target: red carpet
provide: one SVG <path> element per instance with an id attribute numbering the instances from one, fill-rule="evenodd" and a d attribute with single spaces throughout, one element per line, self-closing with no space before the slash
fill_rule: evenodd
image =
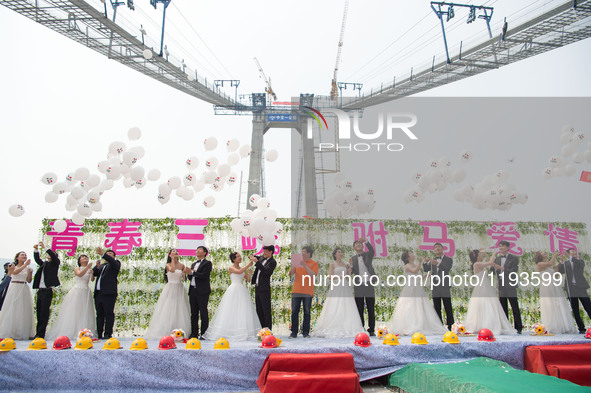
<path id="1" fill-rule="evenodd" d="M 531 372 L 558 377 L 558 378 L 565 379 L 577 384 L 585 386 L 591 386 L 591 343 L 589 344 L 562 345 L 528 346 L 525 351 L 525 369 Z"/>
<path id="2" fill-rule="evenodd" d="M 356 371 L 352 355 L 348 353 L 302 354 L 277 354 L 269 354 L 262 367 L 257 383 L 262 393 L 273 393 L 277 392 L 284 393 L 300 393 L 304 391 L 308 393 L 341 392 L 362 393 L 359 381 L 359 376 Z"/>

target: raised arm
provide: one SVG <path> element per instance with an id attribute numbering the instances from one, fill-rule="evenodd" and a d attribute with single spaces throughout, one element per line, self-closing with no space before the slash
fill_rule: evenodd
<path id="1" fill-rule="evenodd" d="M 405 271 L 409 272 L 413 274 L 418 274 L 420 270 L 420 264 L 415 265 L 417 266 L 410 264 L 412 263 L 407 263 L 404 267 Z"/>
<path id="2" fill-rule="evenodd" d="M 259 259 L 255 265 L 259 270 L 262 276 L 271 276 L 277 264 L 274 258 L 272 258 L 268 260 L 265 266 L 264 267 L 262 263 Z"/>
<path id="3" fill-rule="evenodd" d="M 31 262 L 29 258 L 22 266 L 18 267 L 15 266 L 14 270 L 12 274 L 12 275 L 16 275 L 22 272 L 25 268 L 29 267 L 29 266 Z"/>
<path id="4" fill-rule="evenodd" d="M 40 266 L 43 264 L 43 260 L 40 257 L 38 246 L 38 244 L 36 244 L 33 246 L 34 250 L 34 259 L 36 263 Z"/>

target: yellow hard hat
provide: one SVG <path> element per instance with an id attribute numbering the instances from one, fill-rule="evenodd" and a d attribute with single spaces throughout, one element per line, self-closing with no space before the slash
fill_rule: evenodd
<path id="1" fill-rule="evenodd" d="M 428 342 L 426 338 L 422 333 L 418 332 L 417 331 L 411 338 L 411 343 L 414 344 L 423 345 L 428 344 Z"/>
<path id="2" fill-rule="evenodd" d="M 383 343 L 383 344 L 388 345 L 393 345 L 391 346 L 398 345 L 399 345 L 398 337 L 396 335 L 392 334 L 387 334 L 384 336 Z"/>
<path id="3" fill-rule="evenodd" d="M 112 350 L 121 349 L 121 346 L 119 340 L 115 338 L 111 338 L 107 340 L 103 346 L 103 349 L 106 350 Z"/>
<path id="4" fill-rule="evenodd" d="M 199 350 L 201 349 L 201 345 L 200 341 L 196 338 L 192 338 L 188 340 L 186 344 L 185 349 L 192 350 Z"/>
<path id="5" fill-rule="evenodd" d="M 148 349 L 147 341 L 143 338 L 140 337 L 140 338 L 135 339 L 132 343 L 130 350 L 143 350 Z"/>
<path id="6" fill-rule="evenodd" d="M 460 341 L 457 335 L 451 331 L 449 331 L 445 333 L 443 337 L 443 342 L 445 342 L 451 344 L 458 344 L 461 342 Z"/>
<path id="7" fill-rule="evenodd" d="M 93 346 L 92 339 L 88 337 L 82 337 L 77 340 L 74 350 L 85 350 L 93 348 Z"/>
<path id="8" fill-rule="evenodd" d="M 4 352 L 16 349 L 16 345 L 14 340 L 11 338 L 6 338 L 1 341 L 0 342 L 0 351 Z"/>
<path id="9" fill-rule="evenodd" d="M 224 338 L 219 338 L 214 344 L 214 349 L 229 349 L 230 347 L 228 340 L 227 340 Z"/>
<path id="10" fill-rule="evenodd" d="M 28 350 L 38 350 L 47 349 L 47 344 L 45 340 L 43 338 L 39 337 L 37 338 L 35 338 L 29 345 Z"/>

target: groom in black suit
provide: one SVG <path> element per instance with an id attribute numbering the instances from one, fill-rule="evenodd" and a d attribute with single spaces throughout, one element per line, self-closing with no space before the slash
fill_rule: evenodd
<path id="1" fill-rule="evenodd" d="M 498 288 L 499 300 L 506 315 L 508 318 L 508 302 L 510 303 L 514 319 L 514 326 L 518 333 L 521 334 L 522 328 L 522 321 L 517 296 L 517 292 L 519 263 L 519 259 L 514 255 L 509 253 L 510 245 L 509 241 L 499 241 L 499 253 L 490 271 L 496 271 L 498 278 Z"/>
<path id="2" fill-rule="evenodd" d="M 375 251 L 371 244 L 365 238 L 361 238 L 353 242 L 353 247 L 356 253 L 350 260 L 352 267 L 352 272 L 353 276 L 360 276 L 360 285 L 354 285 L 354 291 L 355 301 L 362 324 L 365 328 L 364 313 L 364 309 L 367 305 L 368 317 L 368 332 L 370 336 L 375 336 L 375 290 L 371 282 L 371 277 L 376 275 L 373 266 L 373 260 Z M 364 252 L 364 244 L 368 247 L 368 252 Z"/>
<path id="3" fill-rule="evenodd" d="M 60 285 L 58 274 L 60 264 L 60 260 L 56 253 L 50 249 L 45 250 L 49 257 L 46 261 L 42 260 L 39 255 L 38 245 L 34 245 L 34 258 L 39 266 L 35 274 L 33 282 L 33 289 L 38 289 L 36 306 L 37 310 L 37 326 L 35 338 L 44 338 L 50 315 L 50 308 L 53 296 L 53 289 Z M 38 244 L 43 248 L 45 247 L 42 241 Z"/>
<path id="4" fill-rule="evenodd" d="M 558 271 L 566 275 L 564 288 L 569 298 L 573 314 L 580 333 L 585 333 L 585 326 L 581 318 L 579 311 L 579 300 L 591 319 L 591 301 L 587 293 L 589 285 L 584 275 L 584 268 L 585 262 L 577 258 L 577 251 L 573 248 L 569 248 L 566 252 L 567 259 L 562 261 L 558 267 Z"/>
<path id="5" fill-rule="evenodd" d="M 431 259 L 427 258 L 424 259 L 423 268 L 425 272 L 431 271 L 433 287 L 432 296 L 434 307 L 443 324 L 441 309 L 441 303 L 443 302 L 446 315 L 446 323 L 448 330 L 451 330 L 454 320 L 450 289 L 451 281 L 450 271 L 453 265 L 453 260 L 444 255 L 444 249 L 442 243 L 434 243 L 433 249 L 436 257 Z"/>
<path id="6" fill-rule="evenodd" d="M 107 262 L 102 264 L 100 260 L 97 260 L 96 265 L 93 269 L 93 273 L 96 278 L 94 295 L 96 314 L 98 339 L 108 339 L 112 337 L 115 317 L 114 310 L 117 297 L 117 292 L 118 276 L 121 266 L 121 262 L 115 258 L 117 254 L 111 250 L 104 252 L 101 247 L 97 247 L 96 252 Z"/>
<path id="7" fill-rule="evenodd" d="M 255 270 L 251 282 L 255 287 L 255 298 L 256 310 L 261 326 L 272 330 L 271 288 L 270 279 L 273 272 L 277 265 L 277 263 L 273 256 L 275 248 L 274 246 L 263 246 L 263 255 L 258 258 L 253 255 L 250 255 L 250 259 L 255 265 Z"/>
<path id="8" fill-rule="evenodd" d="M 187 269 L 188 277 L 190 281 L 189 292 L 189 296 L 191 311 L 191 338 L 196 338 L 203 339 L 203 335 L 208 328 L 209 322 L 208 309 L 207 309 L 209 298 L 211 292 L 210 281 L 210 276 L 212 269 L 212 262 L 204 258 L 208 255 L 208 249 L 204 246 L 199 246 L 196 250 L 197 261 L 192 264 L 191 269 Z M 201 317 L 201 330 L 199 335 L 199 317 Z"/>

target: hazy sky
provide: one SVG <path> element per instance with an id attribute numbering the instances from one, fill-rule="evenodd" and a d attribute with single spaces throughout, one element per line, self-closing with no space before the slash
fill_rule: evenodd
<path id="1" fill-rule="evenodd" d="M 206 189 L 187 202 L 173 196 L 168 204 L 161 206 L 156 199 L 158 184 L 172 176 L 181 176 L 188 172 L 183 162 L 190 156 L 197 155 L 202 162 L 195 173 L 202 174 L 204 160 L 212 154 L 225 161 L 226 153 L 222 146 L 214 154 L 204 153 L 203 140 L 215 134 L 220 142 L 237 137 L 243 143 L 250 143 L 251 116 L 214 116 L 212 106 L 155 81 L 67 39 L 7 9 L 0 6 L 0 34 L 3 46 L 3 60 L 0 64 L 0 126 L 4 140 L 0 148 L 0 181 L 4 188 L 0 198 L 0 216 L 4 227 L 0 241 L 0 256 L 11 257 L 20 249 L 29 250 L 37 238 L 42 217 L 70 217 L 72 212 L 65 212 L 65 197 L 53 204 L 44 203 L 44 195 L 50 189 L 38 180 L 47 171 L 56 172 L 61 178 L 80 167 L 94 168 L 106 156 L 109 143 L 116 140 L 126 141 L 129 127 L 140 126 L 144 136 L 136 143 L 144 147 L 147 155 L 138 163 L 148 170 L 157 167 L 162 173 L 161 179 L 141 189 L 126 189 L 120 183 L 102 196 L 103 210 L 92 217 L 199 217 L 235 215 L 238 209 L 239 184 L 218 193 Z M 189 67 L 212 79 L 241 79 L 239 94 L 263 91 L 264 87 L 252 58 L 257 56 L 281 101 L 302 93 L 329 94 L 344 2 L 301 1 L 296 3 L 265 1 L 202 2 L 173 0 L 167 11 L 166 41 L 174 62 L 184 58 Z M 439 22 L 426 1 L 363 2 L 351 0 L 338 81 L 363 82 L 365 91 L 409 72 L 411 66 L 420 69 L 436 55 L 438 61 L 443 60 L 443 46 Z M 590 96 L 591 76 L 588 71 L 591 49 L 590 39 L 432 91 L 427 95 L 444 96 Z M 279 150 L 279 160 L 266 164 L 267 194 L 281 218 L 290 215 L 290 183 L 285 175 L 290 169 L 290 130 L 280 129 L 266 133 L 265 148 Z M 508 17 L 510 27 L 563 2 L 497 0 L 485 2 L 494 7 L 493 34 L 498 35 L 503 17 Z M 157 46 L 162 11 L 151 8 L 147 1 L 136 1 L 136 12 L 119 7 L 117 22 L 138 36 L 140 23 L 148 32 L 149 45 Z M 488 35 L 483 21 L 465 25 L 466 11 L 456 11 L 456 17 L 448 25 L 448 43 L 455 54 L 462 39 L 464 48 Z M 558 140 L 539 139 L 534 130 L 524 130 L 523 139 L 540 152 L 539 163 L 531 164 L 540 173 Z M 582 202 L 591 196 L 591 187 L 568 177 L 544 183 L 559 189 L 575 186 Z M 589 217 L 584 202 L 570 206 L 565 220 Z M 472 174 L 476 180 L 498 167 L 489 163 L 475 164 Z M 16 202 L 25 205 L 26 214 L 16 219 L 8 214 L 8 207 Z M 458 219 L 483 218 L 478 214 L 463 214 L 468 207 L 458 203 Z M 216 205 L 208 210 L 201 205 L 204 195 L 216 196 Z M 401 195 L 410 184 L 407 173 L 400 173 Z M 248 164 L 245 159 L 234 170 L 248 178 Z M 439 152 L 425 150 L 416 158 L 419 162 Z M 424 218 L 412 208 L 402 218 Z M 535 221 L 535 213 L 519 215 Z M 453 189 L 448 189 L 446 198 L 453 200 Z M 97 0 L 88 2 L 99 8 L 103 5 Z M 591 138 L 587 123 L 582 130 Z M 453 157 L 456 153 L 451 151 L 444 154 Z M 517 160 L 515 166 L 527 165 Z"/>

